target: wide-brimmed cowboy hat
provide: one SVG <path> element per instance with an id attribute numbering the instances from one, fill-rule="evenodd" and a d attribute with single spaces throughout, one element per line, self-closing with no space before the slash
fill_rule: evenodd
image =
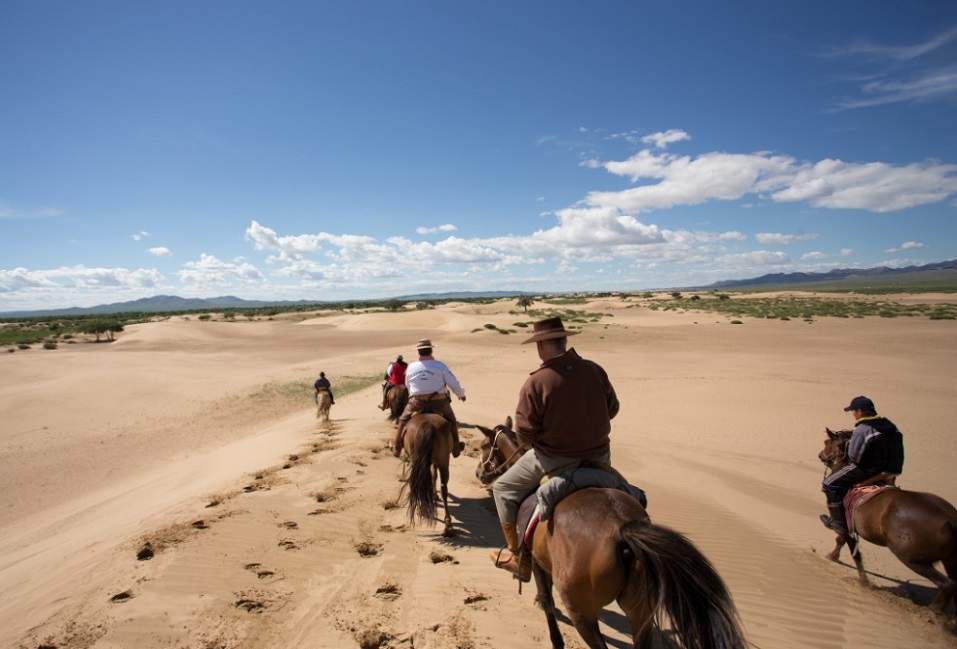
<path id="1" fill-rule="evenodd" d="M 416 344 L 416 350 L 429 349 L 433 348 L 433 345 L 430 339 L 420 339 Z"/>
<path id="2" fill-rule="evenodd" d="M 568 336 L 577 335 L 578 332 L 569 331 L 565 329 L 560 317 L 553 317 L 533 323 L 533 329 L 534 335 L 521 343 L 524 344 L 535 343 L 541 341 L 562 338 L 567 338 Z"/>

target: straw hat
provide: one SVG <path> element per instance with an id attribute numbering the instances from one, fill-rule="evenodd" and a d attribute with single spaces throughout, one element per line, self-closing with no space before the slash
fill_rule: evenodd
<path id="1" fill-rule="evenodd" d="M 430 339 L 420 339 L 416 344 L 416 350 L 427 349 L 433 348 L 433 345 Z"/>

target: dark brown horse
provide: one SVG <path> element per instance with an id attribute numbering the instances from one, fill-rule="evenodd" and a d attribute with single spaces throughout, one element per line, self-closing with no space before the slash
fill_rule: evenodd
<path id="1" fill-rule="evenodd" d="M 409 490 L 407 506 L 410 523 L 423 522 L 429 525 L 434 525 L 437 512 L 436 481 L 441 480 L 441 494 L 445 513 L 444 522 L 444 534 L 450 534 L 452 523 L 448 507 L 448 491 L 449 469 L 452 441 L 452 434 L 449 422 L 438 414 L 416 414 L 406 424 L 403 444 L 408 460 L 408 466 L 406 482 Z"/>
<path id="2" fill-rule="evenodd" d="M 872 543 L 889 548 L 894 555 L 910 569 L 934 583 L 940 590 L 931 605 L 935 611 L 943 612 L 949 603 L 957 597 L 957 510 L 950 503 L 936 495 L 899 489 L 887 489 L 855 508 L 853 526 L 860 537 Z M 848 464 L 847 447 L 852 434 L 851 430 L 833 431 L 826 429 L 827 437 L 818 458 L 833 472 Z M 869 585 L 856 540 L 838 535 L 835 548 L 828 558 L 837 562 L 844 543 L 849 544 L 862 584 Z M 937 561 L 942 563 L 948 575 L 942 574 L 933 566 Z"/>
<path id="3" fill-rule="evenodd" d="M 532 543 L 533 572 L 538 590 L 537 601 L 544 609 L 553 648 L 559 649 L 565 646 L 558 627 L 552 591 L 556 589 L 566 612 L 589 649 L 608 649 L 597 624 L 601 609 L 616 600 L 628 618 L 635 648 L 651 649 L 663 613 L 667 615 L 678 639 L 686 649 L 745 649 L 746 644 L 729 591 L 710 563 L 690 541 L 678 533 L 652 523 L 639 501 L 618 490 L 586 487 L 563 499 L 555 508 L 550 520 L 536 527 Z M 484 484 L 490 484 L 524 452 L 507 423 L 492 430 L 478 426 L 485 436 L 477 475 Z"/>
<path id="4" fill-rule="evenodd" d="M 409 397 L 408 388 L 404 385 L 390 385 L 386 392 L 384 401 L 385 407 L 389 412 L 388 419 L 394 422 L 398 420 L 407 405 Z"/>

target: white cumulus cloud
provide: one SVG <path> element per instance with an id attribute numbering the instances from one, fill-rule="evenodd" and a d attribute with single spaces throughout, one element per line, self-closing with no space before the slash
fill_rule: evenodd
<path id="1" fill-rule="evenodd" d="M 439 233 L 446 233 L 458 231 L 458 227 L 453 224 L 442 224 L 442 225 L 431 227 L 421 226 L 415 229 L 419 235 L 425 235 Z"/>
<path id="2" fill-rule="evenodd" d="M 134 241 L 141 241 L 152 236 L 150 232 L 146 231 L 139 231 L 139 232 L 132 234 L 131 237 Z"/>
<path id="3" fill-rule="evenodd" d="M 177 273 L 180 280 L 184 283 L 199 285 L 227 285 L 238 283 L 260 282 L 264 279 L 263 275 L 256 267 L 240 258 L 231 261 L 224 261 L 212 255 L 202 253 L 199 260 L 187 262 Z"/>
<path id="4" fill-rule="evenodd" d="M 817 239 L 818 234 L 814 233 L 796 234 L 772 233 L 761 232 L 755 235 L 755 239 L 763 245 L 781 245 L 785 246 L 797 241 L 805 241 Z"/>
<path id="5" fill-rule="evenodd" d="M 811 251 L 801 255 L 800 259 L 803 261 L 813 261 L 822 260 L 828 257 L 825 253 L 818 251 Z"/>
<path id="6" fill-rule="evenodd" d="M 690 135 L 685 131 L 678 129 L 670 129 L 662 132 L 656 132 L 648 135 L 641 138 L 641 142 L 648 144 L 652 144 L 657 148 L 662 149 L 666 148 L 670 144 L 691 139 Z"/>
<path id="7" fill-rule="evenodd" d="M 921 242 L 910 240 L 911 241 L 906 241 L 896 247 L 885 249 L 884 253 L 893 253 L 910 250 L 914 250 L 922 248 L 926 245 Z"/>
<path id="8" fill-rule="evenodd" d="M 747 195 L 769 195 L 774 202 L 805 202 L 816 207 L 832 209 L 858 209 L 881 213 L 940 202 L 957 193 L 957 165 L 929 161 L 899 165 L 882 162 L 847 162 L 837 159 L 826 159 L 815 162 L 801 162 L 790 156 L 759 152 L 742 154 L 718 152 L 703 153 L 695 157 L 643 149 L 625 160 L 615 161 L 587 160 L 584 165 L 629 178 L 637 186 L 617 191 L 593 191 L 587 195 L 584 202 L 592 207 L 612 207 L 631 214 L 652 209 L 665 209 L 680 205 L 694 205 L 713 200 L 735 200 Z"/>
<path id="9" fill-rule="evenodd" d="M 840 249 L 839 253 L 841 257 L 848 257 L 853 255 L 854 254 L 854 250 L 850 248 L 844 248 Z"/>
<path id="10" fill-rule="evenodd" d="M 149 247 L 148 251 L 151 255 L 159 257 L 168 256 L 172 254 L 171 250 L 165 246 Z"/>

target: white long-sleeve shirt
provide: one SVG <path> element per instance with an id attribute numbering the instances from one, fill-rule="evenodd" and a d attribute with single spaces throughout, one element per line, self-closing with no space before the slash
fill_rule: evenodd
<path id="1" fill-rule="evenodd" d="M 408 367 L 406 373 L 406 382 L 410 396 L 434 393 L 442 391 L 447 387 L 460 398 L 465 397 L 465 392 L 458 380 L 448 367 L 440 361 L 432 359 L 413 361 Z"/>

